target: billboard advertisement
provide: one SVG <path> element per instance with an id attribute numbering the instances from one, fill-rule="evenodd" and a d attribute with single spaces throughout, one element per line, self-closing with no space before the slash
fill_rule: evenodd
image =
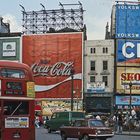
<path id="1" fill-rule="evenodd" d="M 130 96 L 116 96 L 116 105 L 130 105 Z M 132 96 L 131 99 L 131 104 L 134 105 L 140 105 L 140 96 Z"/>
<path id="2" fill-rule="evenodd" d="M 121 4 L 117 4 L 116 7 L 116 28 L 115 37 L 118 38 L 127 38 L 140 39 L 140 29 L 139 31 L 140 27 L 140 5 Z"/>
<path id="3" fill-rule="evenodd" d="M 44 100 L 46 101 L 42 101 L 42 114 L 45 116 L 51 116 L 54 112 L 65 111 L 71 111 L 71 103 L 70 101 L 62 100 L 52 100 L 54 101 Z M 78 111 L 82 111 L 82 106 L 83 108 L 82 101 L 78 99 L 76 99 L 73 105 L 74 105 L 73 108 L 74 106 L 73 110 Z"/>
<path id="4" fill-rule="evenodd" d="M 136 40 L 122 39 L 118 39 L 117 42 L 117 54 L 116 52 L 117 56 L 117 65 L 128 66 L 140 66 L 139 63 L 140 65 L 140 40 Z"/>
<path id="5" fill-rule="evenodd" d="M 82 33 L 58 33 L 60 34 L 56 34 L 34 35 L 27 35 L 23 36 L 22 41 L 23 56 L 22 59 L 24 63 L 28 64 L 31 68 L 33 72 L 35 81 L 35 86 L 36 98 L 71 98 L 72 86 L 71 70 L 74 70 L 73 79 L 73 90 L 78 87 L 78 98 L 82 97 L 81 93 L 82 87 L 82 37 Z"/>
<path id="6" fill-rule="evenodd" d="M 0 53 L 1 51 L 0 56 L 0 60 L 11 60 L 20 61 L 20 37 L 3 37 L 1 38 L 0 39 Z"/>
<path id="7" fill-rule="evenodd" d="M 140 72 L 139 68 L 135 67 L 117 67 L 117 84 L 116 82 L 117 89 L 117 93 L 126 94 L 124 93 L 129 94 L 130 94 L 130 90 L 131 92 L 131 94 L 140 94 Z M 132 86 L 129 85 L 132 84 Z"/>

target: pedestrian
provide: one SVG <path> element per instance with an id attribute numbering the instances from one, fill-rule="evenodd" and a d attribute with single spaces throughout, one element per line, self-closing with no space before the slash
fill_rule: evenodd
<path id="1" fill-rule="evenodd" d="M 35 120 L 35 125 L 38 129 L 40 127 L 39 124 L 39 119 L 36 115 Z"/>
<path id="2" fill-rule="evenodd" d="M 118 124 L 118 114 L 119 113 L 115 112 L 113 118 L 112 118 L 114 126 L 114 131 L 117 132 Z"/>
<path id="3" fill-rule="evenodd" d="M 118 131 L 117 129 L 118 133 L 122 133 L 123 127 L 123 117 L 121 112 L 119 112 L 118 115 Z"/>
<path id="4" fill-rule="evenodd" d="M 101 120 L 101 118 L 98 114 L 96 117 L 97 120 Z"/>

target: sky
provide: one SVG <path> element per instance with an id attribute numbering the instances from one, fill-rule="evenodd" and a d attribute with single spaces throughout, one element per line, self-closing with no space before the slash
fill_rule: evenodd
<path id="1" fill-rule="evenodd" d="M 84 11 L 85 9 L 84 16 L 84 24 L 86 24 L 87 30 L 87 34 L 88 40 L 103 40 L 105 37 L 105 29 L 107 22 L 108 22 L 110 26 L 111 20 L 111 13 L 112 7 L 115 3 L 116 0 L 5 0 L 1 0 L 0 9 L 0 16 L 4 17 L 3 18 L 3 21 L 6 22 L 10 23 L 10 28 L 11 32 L 15 32 L 22 31 L 22 8 L 18 5 L 22 5 L 25 9 L 27 11 L 37 11 L 42 10 L 42 8 L 40 4 L 41 3 L 45 6 L 46 10 L 60 9 L 59 2 L 60 2 L 63 4 L 78 4 L 78 1 L 80 1 L 82 4 Z M 120 0 L 123 1 L 135 1 L 137 2 L 139 0 Z M 67 8 L 74 8 L 71 6 Z"/>

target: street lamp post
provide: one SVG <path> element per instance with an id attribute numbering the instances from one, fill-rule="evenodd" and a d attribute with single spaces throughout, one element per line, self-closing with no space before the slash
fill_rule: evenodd
<path id="1" fill-rule="evenodd" d="M 74 85 L 73 81 L 74 75 L 74 69 L 71 69 L 71 111 L 73 111 L 73 95 Z"/>
<path id="2" fill-rule="evenodd" d="M 130 110 L 130 115 L 131 117 L 131 112 L 132 100 L 132 94 L 131 96 L 132 92 L 132 84 L 131 80 L 129 84 L 130 92 L 130 99 L 128 100 L 130 100 L 129 104 L 130 102 L 129 106 L 130 104 L 129 110 L 130 108 L 129 112 Z"/>

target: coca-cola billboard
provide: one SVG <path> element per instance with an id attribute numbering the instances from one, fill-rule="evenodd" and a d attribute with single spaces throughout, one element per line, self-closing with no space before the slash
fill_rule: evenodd
<path id="1" fill-rule="evenodd" d="M 82 64 L 82 33 L 71 33 L 63 34 L 65 33 L 60 33 L 58 34 L 34 35 L 24 35 L 22 38 L 22 47 L 23 51 L 22 58 L 23 62 L 29 65 L 32 69 L 35 81 L 35 84 L 36 98 L 71 98 L 71 71 L 74 70 L 73 78 L 74 82 L 73 90 L 77 91 L 75 96 L 74 94 L 74 98 L 81 98 L 82 96 Z"/>

